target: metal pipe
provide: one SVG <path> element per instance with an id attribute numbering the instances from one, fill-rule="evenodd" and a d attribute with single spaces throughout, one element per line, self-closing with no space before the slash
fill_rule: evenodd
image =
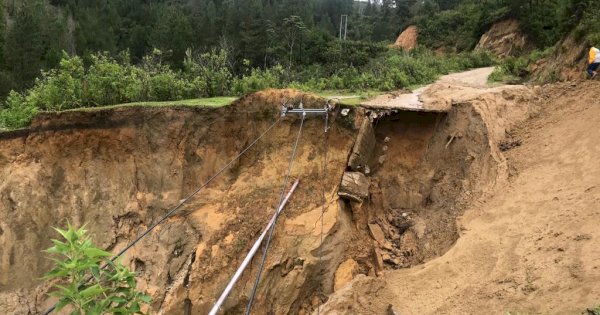
<path id="1" fill-rule="evenodd" d="M 267 233 L 287 203 L 289 199 L 299 184 L 299 180 L 297 179 L 292 186 L 290 190 L 280 205 L 270 221 L 259 237 L 234 275 L 213 307 L 208 315 L 216 315 L 218 311 L 232 290 L 234 286 L 241 276 L 243 272 L 254 256 L 258 250 Z"/>

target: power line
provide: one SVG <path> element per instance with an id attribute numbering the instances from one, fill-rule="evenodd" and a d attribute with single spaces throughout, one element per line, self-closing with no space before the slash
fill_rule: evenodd
<path id="1" fill-rule="evenodd" d="M 147 235 L 157 226 L 166 220 L 184 205 L 188 201 L 213 181 L 217 177 L 221 174 L 230 166 L 250 149 L 272 129 L 277 123 L 281 121 L 282 117 L 280 117 L 257 138 L 240 153 L 222 168 L 201 186 L 185 198 L 176 206 L 152 225 L 144 232 L 141 234 L 132 242 L 110 259 L 113 261 L 120 257 Z M 47 315 L 53 312 L 57 305 L 55 304 L 43 314 Z M 91 280 L 90 276 L 85 283 Z M 104 268 L 109 264 L 105 264 L 102 268 Z"/>
<path id="2" fill-rule="evenodd" d="M 269 233 L 257 274 L 255 281 L 246 310 L 245 314 L 249 315 L 251 310 L 252 306 L 258 287 L 260 279 L 265 263 L 268 250 L 274 231 L 276 225 L 277 217 L 275 217 L 275 222 L 270 228 Z M 303 113 L 301 122 L 293 149 L 288 166 L 288 170 L 282 186 L 280 199 L 278 204 L 278 208 L 283 201 L 285 191 L 291 172 L 294 160 L 302 131 L 305 118 L 307 114 Z"/>

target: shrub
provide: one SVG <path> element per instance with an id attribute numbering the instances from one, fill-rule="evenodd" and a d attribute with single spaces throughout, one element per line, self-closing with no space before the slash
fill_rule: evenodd
<path id="1" fill-rule="evenodd" d="M 83 103 L 88 106 L 106 105 L 111 104 L 116 104 L 128 101 L 131 96 L 132 87 L 136 84 L 135 79 L 128 64 L 123 65 L 119 63 L 105 54 L 100 53 L 91 56 L 91 64 L 85 76 L 85 92 L 83 98 Z"/>
<path id="2" fill-rule="evenodd" d="M 43 110 L 63 110 L 82 106 L 82 85 L 85 71 L 83 61 L 78 57 L 69 57 L 66 53 L 61 61 L 58 68 L 47 72 L 43 72 L 41 79 L 36 79 L 34 87 L 26 92 L 25 101 L 29 104 L 26 106 L 33 106 Z"/>
<path id="3" fill-rule="evenodd" d="M 189 48 L 186 52 L 186 57 L 184 61 L 184 73 L 188 79 L 193 78 L 196 80 L 195 86 L 203 89 L 200 94 L 206 97 L 220 96 L 229 94 L 233 77 L 232 72 L 228 65 L 228 54 L 224 49 L 218 50 L 214 49 L 209 52 L 194 56 Z"/>
<path id="4" fill-rule="evenodd" d="M 103 314 L 107 313 L 122 314 L 142 314 L 140 305 L 150 302 L 150 297 L 135 290 L 136 286 L 135 274 L 119 262 L 110 260 L 111 254 L 98 248 L 93 245 L 84 228 L 74 229 L 69 223 L 67 230 L 55 229 L 61 236 L 63 240 L 52 239 L 54 245 L 45 251 L 62 259 L 54 258 L 55 267 L 43 277 L 48 280 L 58 280 L 53 285 L 54 291 L 49 294 L 59 299 L 55 311 L 59 311 L 69 305 L 73 310 L 70 314 Z"/>
<path id="5" fill-rule="evenodd" d="M 11 91 L 6 100 L 4 108 L 0 108 L 0 129 L 14 129 L 27 127 L 30 123 L 32 119 L 38 111 L 37 107 L 31 105 L 24 100 L 24 96 L 15 91 Z"/>
<path id="6" fill-rule="evenodd" d="M 541 59 L 549 56 L 553 51 L 552 47 L 542 51 L 539 50 L 535 50 L 528 54 L 520 57 L 509 57 L 503 60 L 494 70 L 489 79 L 490 82 L 499 82 L 520 81 L 527 78 L 530 73 L 530 65 Z"/>
<path id="7" fill-rule="evenodd" d="M 241 95 L 269 88 L 279 88 L 283 86 L 282 78 L 284 71 L 283 67 L 280 64 L 272 68 L 264 70 L 256 68 L 252 70 L 250 74 L 233 80 L 232 89 L 233 94 L 237 95 Z"/>

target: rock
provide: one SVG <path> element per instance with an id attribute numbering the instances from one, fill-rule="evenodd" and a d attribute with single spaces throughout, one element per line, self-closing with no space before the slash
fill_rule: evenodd
<path id="1" fill-rule="evenodd" d="M 394 249 L 393 248 L 392 244 L 388 241 L 386 240 L 382 245 L 381 243 L 381 247 L 385 249 L 390 251 Z"/>
<path id="2" fill-rule="evenodd" d="M 389 304 L 387 310 L 387 315 L 400 315 L 400 313 L 395 310 L 392 304 Z"/>
<path id="3" fill-rule="evenodd" d="M 385 262 L 392 262 L 392 258 L 391 255 L 387 254 L 383 254 L 382 256 L 382 260 Z"/>
<path id="4" fill-rule="evenodd" d="M 382 257 L 379 249 L 375 247 L 373 252 L 374 258 L 375 267 L 376 271 L 375 271 L 377 276 L 382 276 L 384 271 L 384 266 Z"/>
<path id="5" fill-rule="evenodd" d="M 346 108 L 341 110 L 341 115 L 343 116 L 347 116 L 349 114 L 350 110 L 351 109 Z"/>
<path id="6" fill-rule="evenodd" d="M 334 286 L 334 291 L 337 291 L 342 288 L 351 281 L 358 272 L 358 263 L 352 259 L 348 259 L 339 265 L 339 266 L 335 273 Z"/>
<path id="7" fill-rule="evenodd" d="M 378 162 L 380 165 L 384 164 L 386 160 L 386 156 L 384 155 L 383 155 L 379 157 Z"/>
<path id="8" fill-rule="evenodd" d="M 383 231 L 379 225 L 377 224 L 368 224 L 369 232 L 370 234 L 373 238 L 379 245 L 383 245 L 386 241 L 385 235 Z"/>
<path id="9" fill-rule="evenodd" d="M 358 136 L 349 158 L 348 165 L 353 171 L 357 171 L 367 165 L 371 157 L 376 142 L 374 130 L 371 121 L 368 119 L 364 119 L 360 128 Z"/>
<path id="10" fill-rule="evenodd" d="M 389 146 L 385 145 L 382 147 L 382 151 L 385 152 L 387 152 L 389 148 L 387 147 Z"/>
<path id="11" fill-rule="evenodd" d="M 368 178 L 363 174 L 359 172 L 345 172 L 343 176 L 341 184 L 338 193 L 339 196 L 343 198 L 358 202 L 362 202 L 369 194 L 369 186 L 370 184 Z"/>
<path id="12" fill-rule="evenodd" d="M 376 277 L 376 273 L 373 267 L 370 267 L 368 272 L 367 275 L 367 276 L 372 277 Z"/>
<path id="13" fill-rule="evenodd" d="M 385 137 L 384 142 L 385 143 L 389 143 L 391 139 L 389 138 L 391 137 Z"/>
<path id="14" fill-rule="evenodd" d="M 409 228 L 413 225 L 412 221 L 411 221 L 406 217 L 401 217 L 394 218 L 390 221 L 389 221 L 391 225 L 392 225 L 398 229 L 398 233 L 402 234 Z"/>

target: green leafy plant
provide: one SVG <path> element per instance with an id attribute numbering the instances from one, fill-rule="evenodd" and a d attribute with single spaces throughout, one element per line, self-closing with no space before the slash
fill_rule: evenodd
<path id="1" fill-rule="evenodd" d="M 591 315 L 600 315 L 600 306 L 595 306 L 597 307 L 587 309 L 588 314 Z"/>
<path id="2" fill-rule="evenodd" d="M 20 94 L 12 90 L 7 97 L 4 107 L 0 106 L 0 130 L 5 129 L 16 129 L 25 127 L 29 125 L 33 117 L 37 114 L 38 110 L 37 108 L 24 101 L 24 97 Z"/>
<path id="3" fill-rule="evenodd" d="M 109 258 L 112 254 L 96 247 L 92 243 L 90 238 L 86 235 L 87 231 L 83 227 L 76 229 L 69 223 L 68 228 L 64 230 L 58 228 L 54 229 L 61 235 L 63 240 L 52 239 L 54 245 L 45 251 L 59 258 L 51 258 L 55 263 L 54 268 L 45 275 L 44 279 L 55 280 L 53 285 L 54 291 L 49 294 L 59 299 L 56 310 L 60 310 L 68 306 L 71 315 L 86 314 L 92 315 L 109 313 L 116 314 L 142 314 L 141 305 L 145 303 L 150 303 L 150 297 L 136 290 L 136 275 L 118 261 L 113 261 Z"/>

